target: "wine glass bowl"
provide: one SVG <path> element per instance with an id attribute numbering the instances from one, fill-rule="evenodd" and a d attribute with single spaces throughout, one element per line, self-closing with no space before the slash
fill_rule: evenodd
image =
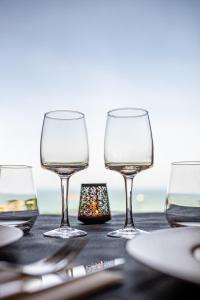
<path id="1" fill-rule="evenodd" d="M 182 161 L 180 162 L 175 162 L 171 164 L 170 176 L 167 194 L 166 201 L 166 205 L 165 212 L 167 220 L 171 227 L 191 226 L 200 227 L 200 161 Z"/>
<path id="2" fill-rule="evenodd" d="M 108 234 L 108 236 L 117 237 L 133 238 L 136 234 L 142 232 L 134 226 L 132 214 L 132 193 L 133 179 L 137 173 L 149 168 L 153 165 L 153 143 L 152 134 L 148 111 L 138 108 L 122 108 L 120 109 L 115 109 L 108 112 L 105 134 L 104 147 L 104 153 L 105 167 L 111 170 L 117 171 L 123 175 L 125 181 L 126 197 L 126 219 L 124 228 L 115 231 Z"/>
<path id="3" fill-rule="evenodd" d="M 69 110 L 60 110 L 56 111 L 52 111 L 45 114 L 43 124 L 41 136 L 40 151 L 41 165 L 46 169 L 54 172 L 59 175 L 61 182 L 62 204 L 62 215 L 60 227 L 51 231 L 44 233 L 45 236 L 49 236 L 65 238 L 83 236 L 87 234 L 87 232 L 76 229 L 70 227 L 68 215 L 68 198 L 69 178 L 76 172 L 84 169 L 88 167 L 89 157 L 89 153 L 87 132 L 85 118 L 83 113 Z"/>
<path id="4" fill-rule="evenodd" d="M 25 165 L 0 165 L 0 225 L 4 225 L 15 226 L 21 229 L 26 233 L 30 231 L 36 220 L 39 214 L 37 202 L 37 198 L 32 171 L 32 167 Z"/>

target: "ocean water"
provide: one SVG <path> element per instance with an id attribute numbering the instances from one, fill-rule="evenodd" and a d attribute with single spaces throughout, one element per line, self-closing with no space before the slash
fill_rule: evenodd
<path id="1" fill-rule="evenodd" d="M 154 189 L 148 190 L 134 190 L 133 201 L 133 212 L 160 212 L 164 211 L 165 205 L 165 200 L 166 194 L 165 190 L 158 189 Z M 39 210 L 41 214 L 60 214 L 61 210 L 61 195 L 59 190 L 38 190 L 37 194 L 38 198 L 38 202 Z M 125 194 L 124 190 L 109 190 L 108 193 L 111 213 L 120 212 L 125 212 Z M 69 213 L 73 215 L 77 215 L 79 206 L 80 196 L 80 190 L 78 191 L 71 191 L 69 194 Z"/>

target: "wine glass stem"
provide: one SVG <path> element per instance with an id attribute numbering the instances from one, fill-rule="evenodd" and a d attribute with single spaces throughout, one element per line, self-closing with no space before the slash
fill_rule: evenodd
<path id="1" fill-rule="evenodd" d="M 126 199 L 126 218 L 124 227 L 127 228 L 135 228 L 133 220 L 132 211 L 132 196 L 133 182 L 133 178 L 135 177 L 130 177 L 124 176 L 125 185 Z"/>
<path id="2" fill-rule="evenodd" d="M 68 197 L 69 181 L 69 177 L 60 177 L 61 181 L 61 185 L 62 203 L 62 215 L 60 227 L 62 228 L 65 227 L 70 227 L 69 219 L 68 214 Z"/>

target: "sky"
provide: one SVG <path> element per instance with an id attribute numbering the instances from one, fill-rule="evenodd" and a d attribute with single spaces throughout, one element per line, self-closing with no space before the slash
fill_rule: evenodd
<path id="1" fill-rule="evenodd" d="M 107 182 L 110 188 L 122 188 L 123 182 L 120 174 L 104 169 L 104 135 L 107 111 L 114 108 L 127 107 L 141 107 L 149 111 L 153 134 L 155 151 L 154 167 L 138 174 L 135 179 L 135 188 L 163 188 L 167 186 L 171 162 L 185 160 L 200 160 L 200 36 L 200 1 L 188 0 L 75 0 L 71 1 L 65 0 L 49 1 L 43 0 L 0 0 L 0 164 L 27 164 L 33 166 L 36 185 L 38 189 L 52 189 L 59 188 L 58 176 L 41 168 L 40 164 L 39 147 L 44 112 L 57 109 L 70 109 L 85 112 L 89 138 L 90 154 L 90 164 L 89 168 L 74 175 L 71 179 L 71 189 L 80 188 L 80 183 L 95 182 Z"/>

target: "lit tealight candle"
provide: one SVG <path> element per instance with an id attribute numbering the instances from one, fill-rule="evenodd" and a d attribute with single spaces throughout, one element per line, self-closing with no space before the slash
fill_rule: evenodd
<path id="1" fill-rule="evenodd" d="M 110 212 L 109 203 L 107 189 L 106 184 L 82 184 L 81 187 L 80 203 L 79 208 L 79 214 L 78 219 L 83 222 L 86 223 L 103 223 L 111 219 Z"/>

